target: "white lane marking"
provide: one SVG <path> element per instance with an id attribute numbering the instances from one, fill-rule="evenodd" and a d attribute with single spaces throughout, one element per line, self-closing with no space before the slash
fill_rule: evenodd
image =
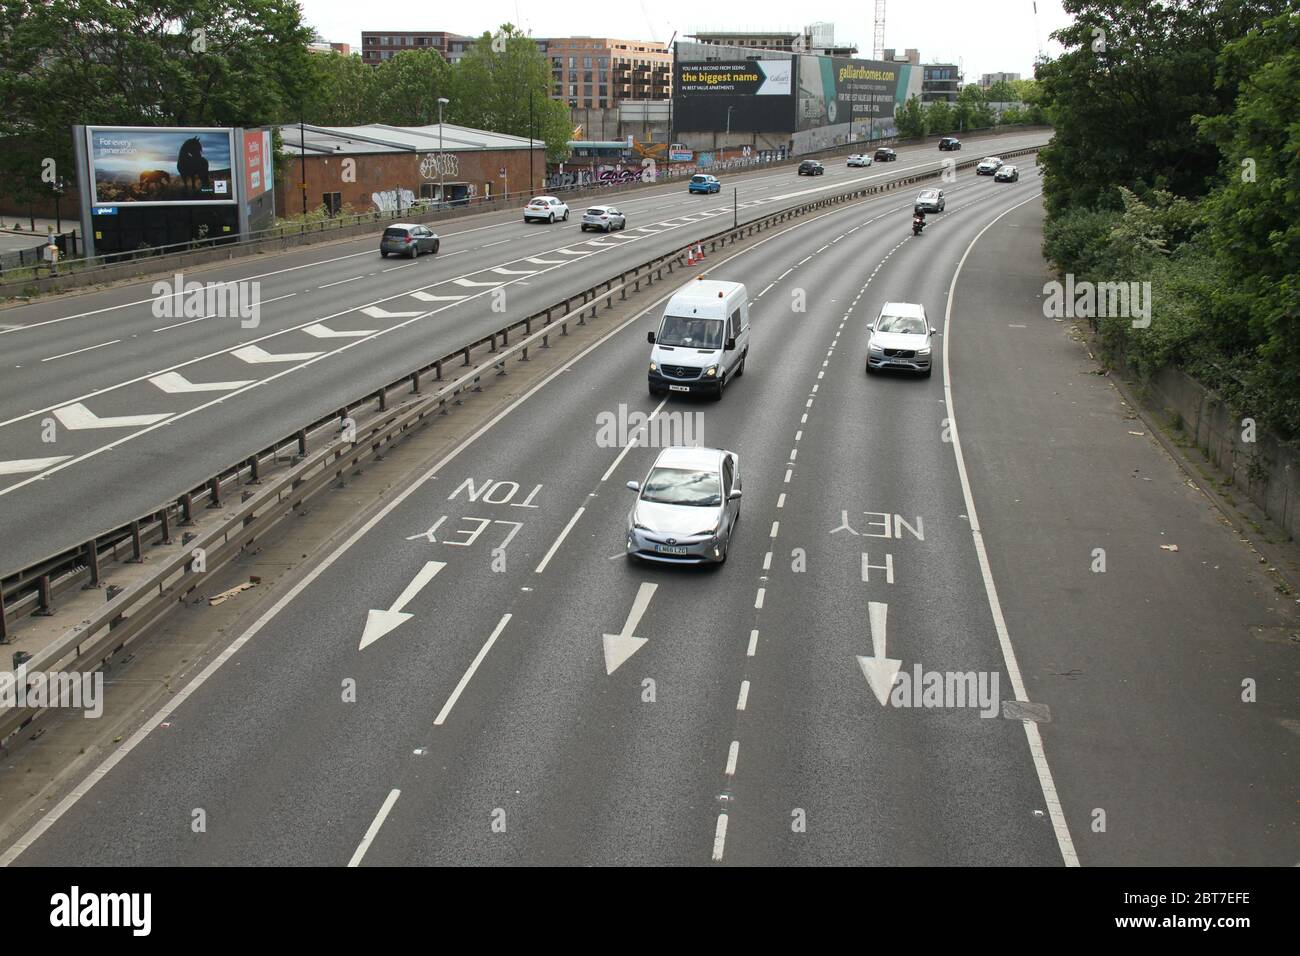
<path id="1" fill-rule="evenodd" d="M 316 338 L 359 338 L 374 334 L 375 330 L 371 329 L 367 330 L 337 331 L 319 323 L 305 327 L 302 331 Z"/>
<path id="2" fill-rule="evenodd" d="M 336 281 L 318 286 L 317 289 L 324 289 L 358 280 L 364 276 L 355 276 L 350 278 Z"/>
<path id="3" fill-rule="evenodd" d="M 769 551 L 765 553 L 763 565 L 763 570 L 770 570 L 771 566 L 772 557 L 773 553 Z"/>
<path id="4" fill-rule="evenodd" d="M 380 307 L 376 306 L 366 306 L 359 310 L 364 314 L 372 318 L 388 320 L 395 319 L 410 318 L 423 315 L 421 311 L 413 311 L 391 312 Z"/>
<path id="5" fill-rule="evenodd" d="M 569 260 L 549 260 L 535 257 L 531 257 L 524 260 L 530 263 L 549 266 L 566 264 Z"/>
<path id="6" fill-rule="evenodd" d="M 773 282 L 768 284 L 758 295 L 758 297 L 761 297 L 768 291 L 777 283 Z"/>
<path id="7" fill-rule="evenodd" d="M 459 301 L 469 298 L 469 294 L 437 295 L 418 290 L 409 294 L 422 301 L 431 302 L 436 302 Z"/>
<path id="8" fill-rule="evenodd" d="M 759 633 L 758 629 L 751 629 L 747 652 L 747 656 L 751 657 L 755 656 L 757 648 Z"/>
<path id="9" fill-rule="evenodd" d="M 204 315 L 151 330 L 156 333 L 173 329 L 189 325 L 201 321 L 212 318 L 224 318 L 227 316 L 209 315 Z M 292 292 L 269 299 L 260 300 L 259 305 L 265 305 L 293 297 L 297 296 L 298 292 Z"/>
<path id="10" fill-rule="evenodd" d="M 724 812 L 719 814 L 716 826 L 712 858 L 713 862 L 720 862 L 723 860 L 728 818 L 727 814 Z"/>
<path id="11" fill-rule="evenodd" d="M 446 566 L 446 562 L 434 561 L 427 561 L 387 609 L 369 609 L 367 615 L 358 649 L 362 651 L 415 615 L 403 610 L 435 576 Z"/>
<path id="12" fill-rule="evenodd" d="M 493 645 L 512 617 L 512 613 L 505 613 L 493 631 L 478 653 L 435 719 L 434 726 L 441 726 L 444 722 L 467 685 Z"/>
<path id="13" fill-rule="evenodd" d="M 785 493 L 781 493 L 778 498 L 777 505 L 778 509 L 785 507 L 784 506 L 786 495 Z"/>
<path id="14" fill-rule="evenodd" d="M 137 427 L 154 424 L 170 417 L 171 413 L 100 417 L 82 403 L 75 403 L 54 410 L 54 414 L 67 429 L 74 430 Z"/>
<path id="15" fill-rule="evenodd" d="M 594 254 L 589 250 L 573 250 L 565 248 L 567 249 L 562 249 L 556 250 L 558 253 L 571 256 L 586 256 Z"/>
<path id="16" fill-rule="evenodd" d="M 347 866 L 353 868 L 359 865 L 400 795 L 401 790 L 393 789 L 388 795 L 357 848 Z"/>
<path id="17" fill-rule="evenodd" d="M 750 680 L 744 680 L 741 684 L 736 710 L 741 711 L 745 711 L 747 700 L 750 688 Z"/>
<path id="18" fill-rule="evenodd" d="M 44 458 L 11 460 L 7 461 L 0 461 L 0 476 L 25 473 L 42 470 L 65 460 L 70 457 L 66 455 Z"/>
<path id="19" fill-rule="evenodd" d="M 385 273 L 413 267 L 420 264 L 419 259 L 402 265 L 386 268 L 381 271 Z"/>
<path id="20" fill-rule="evenodd" d="M 725 772 L 727 776 L 734 776 L 737 767 L 739 746 L 739 740 L 733 740 L 729 748 L 727 763 Z"/>
<path id="21" fill-rule="evenodd" d="M 580 506 L 571 518 L 537 567 L 535 569 L 535 573 L 543 573 L 550 561 L 573 527 L 585 511 L 585 506 Z"/>
<path id="22" fill-rule="evenodd" d="M 659 585 L 649 582 L 641 582 L 628 615 L 618 634 L 602 633 L 603 654 L 607 676 L 611 674 L 647 642 L 646 638 L 635 636 L 635 631 Z"/>
<path id="23" fill-rule="evenodd" d="M 787 472 L 785 473 L 784 482 L 789 483 L 791 479 L 792 473 L 792 469 L 787 469 Z"/>
<path id="24" fill-rule="evenodd" d="M 195 383 L 190 381 L 178 372 L 167 372 L 149 379 L 149 382 L 167 394 L 183 394 L 188 393 L 232 390 L 251 384 L 252 380 Z"/>
<path id="25" fill-rule="evenodd" d="M 943 361 L 945 401 L 950 433 L 969 524 L 989 605 L 992 613 L 1000 647 L 1016 700 L 1029 700 L 1002 610 L 978 519 L 955 416 L 950 364 L 952 336 L 952 310 L 957 284 L 966 260 L 981 237 L 1004 216 L 1041 196 L 1039 191 L 1029 198 L 1006 209 L 983 227 L 970 242 L 958 263 L 950 284 L 944 322 Z M 1037 724 L 1031 721 L 1021 721 L 1062 857 L 1066 866 L 1080 865 L 1043 747 Z"/>
<path id="26" fill-rule="evenodd" d="M 116 339 L 108 342 L 100 343 L 100 344 L 44 358 L 39 361 L 43 362 L 47 362 L 70 356 L 75 355 L 119 343 L 122 339 Z"/>
<path id="27" fill-rule="evenodd" d="M 777 537 L 779 529 L 779 521 L 773 521 L 770 533 L 770 537 L 774 539 Z"/>
<path id="28" fill-rule="evenodd" d="M 518 275 L 529 276 L 537 274 L 538 270 L 517 270 L 507 269 L 503 267 L 494 267 L 489 270 L 495 274 L 506 275 Z"/>
<path id="29" fill-rule="evenodd" d="M 761 587 L 757 590 L 754 607 L 757 609 L 762 609 L 764 605 L 765 592 L 765 588 Z"/>
<path id="30" fill-rule="evenodd" d="M 553 371 L 485 423 L 404 489 L 387 501 L 385 505 L 304 576 L 282 597 L 260 616 L 204 669 L 165 702 L 163 706 L 45 815 L 7 849 L 0 853 L 0 867 L 8 866 L 55 824 L 122 760 L 219 670 L 228 660 L 261 631 L 358 542 L 466 449 L 555 379 L 571 370 L 575 364 L 664 304 L 676 291 L 670 290 L 640 311 L 590 344 L 569 362 Z M 789 232 L 814 223 L 841 210 L 832 210 L 775 232 L 725 260 L 728 264 Z M 756 649 L 757 630 L 751 634 L 751 652 Z"/>
<path id="31" fill-rule="evenodd" d="M 450 281 L 456 284 L 468 288 L 477 288 L 498 286 L 503 283 L 499 280 L 493 280 L 479 281 L 462 278 L 457 278 Z"/>
<path id="32" fill-rule="evenodd" d="M 487 248 L 506 243 L 512 241 L 511 239 L 506 239 L 502 240 L 496 241 L 484 245 L 478 248 Z"/>
<path id="33" fill-rule="evenodd" d="M 270 353 L 255 344 L 237 349 L 230 353 L 234 357 L 249 364 L 262 364 L 300 362 L 323 354 L 322 352 Z"/>
<path id="34" fill-rule="evenodd" d="M 636 433 L 630 437 L 627 443 L 601 477 L 600 482 L 605 482 L 617 468 L 628 453 L 633 447 L 637 447 L 637 442 L 642 432 L 642 428 L 638 428 Z M 647 418 L 645 428 L 649 427 L 649 422 L 654 420 L 668 400 L 665 396 Z"/>

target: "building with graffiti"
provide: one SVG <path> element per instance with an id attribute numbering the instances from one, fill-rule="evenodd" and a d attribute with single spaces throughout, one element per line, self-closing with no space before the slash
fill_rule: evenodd
<path id="1" fill-rule="evenodd" d="M 546 175 L 545 143 L 537 140 L 446 124 L 411 127 L 372 125 L 331 128 L 291 125 L 281 127 L 281 148 L 276 167 L 283 186 L 277 193 L 277 212 L 282 216 L 302 213 L 304 201 L 309 210 L 322 206 L 336 213 L 349 206 L 354 212 L 399 211 L 424 201 L 456 203 L 508 193 L 530 193 L 542 190 Z"/>

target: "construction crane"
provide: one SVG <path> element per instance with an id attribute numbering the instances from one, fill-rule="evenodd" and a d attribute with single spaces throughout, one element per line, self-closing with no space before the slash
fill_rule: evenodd
<path id="1" fill-rule="evenodd" d="M 886 0 L 875 0 L 875 13 L 873 54 L 875 60 L 882 60 L 884 55 L 884 40 Z"/>

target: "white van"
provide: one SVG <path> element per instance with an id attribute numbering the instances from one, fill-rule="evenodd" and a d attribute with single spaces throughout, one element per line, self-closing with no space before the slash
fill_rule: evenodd
<path id="1" fill-rule="evenodd" d="M 729 380 L 743 374 L 748 350 L 749 324 L 747 289 L 742 283 L 699 278 L 682 287 L 667 303 L 658 332 L 648 332 L 648 341 L 653 345 L 648 374 L 650 395 L 658 396 L 668 392 L 687 393 L 707 393 L 719 400 Z"/>

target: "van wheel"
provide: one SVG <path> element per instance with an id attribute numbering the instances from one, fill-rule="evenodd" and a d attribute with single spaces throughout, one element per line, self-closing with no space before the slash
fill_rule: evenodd
<path id="1" fill-rule="evenodd" d="M 743 376 L 747 359 L 747 350 L 742 356 L 741 362 L 739 365 L 735 374 L 737 378 Z"/>
<path id="2" fill-rule="evenodd" d="M 713 397 L 713 401 L 720 401 L 722 398 L 726 383 L 726 378 L 725 373 L 720 376 L 718 383 L 718 387 Z"/>

